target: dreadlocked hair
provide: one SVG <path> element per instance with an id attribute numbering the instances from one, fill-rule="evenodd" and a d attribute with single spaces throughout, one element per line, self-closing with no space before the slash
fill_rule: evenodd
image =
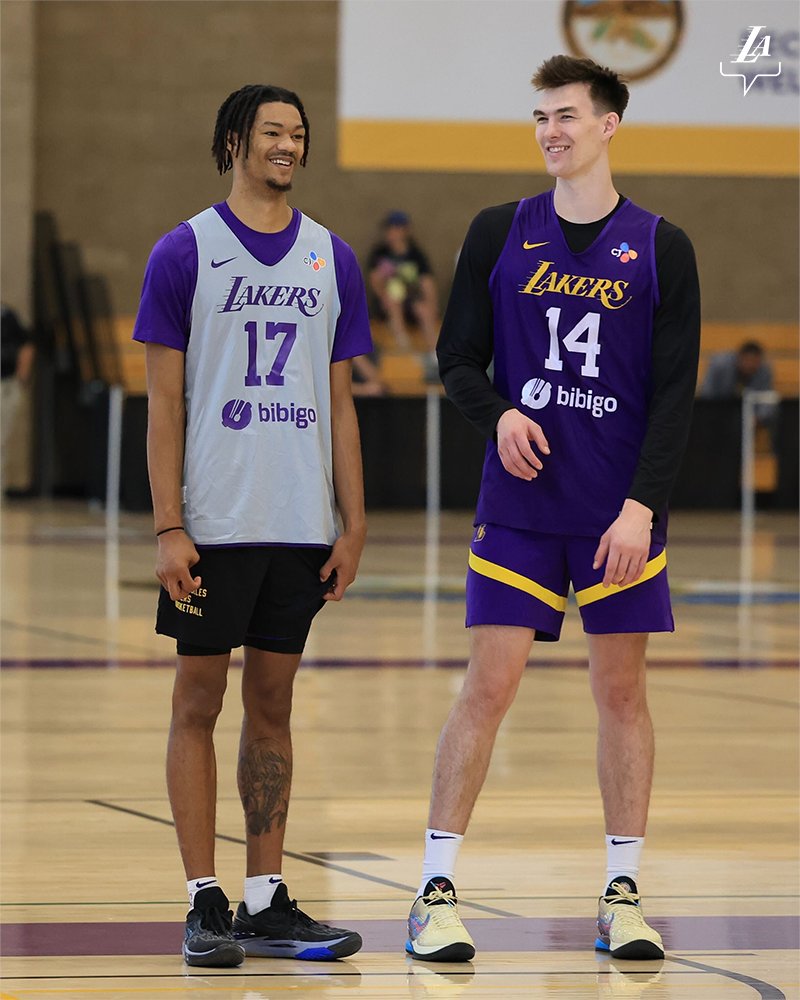
<path id="1" fill-rule="evenodd" d="M 265 103 L 286 103 L 298 109 L 305 132 L 303 154 L 299 165 L 305 166 L 308 154 L 310 139 L 310 126 L 303 104 L 296 93 L 280 87 L 269 85 L 246 85 L 228 96 L 218 110 L 211 151 L 221 175 L 233 168 L 233 158 L 243 145 L 245 159 L 249 155 L 250 136 L 259 106 Z"/>
<path id="2" fill-rule="evenodd" d="M 543 62 L 538 68 L 531 81 L 536 90 L 550 90 L 574 83 L 588 84 L 590 97 L 596 109 L 616 112 L 621 120 L 629 99 L 629 91 L 624 80 L 612 70 L 602 66 L 589 59 L 558 55 Z"/>

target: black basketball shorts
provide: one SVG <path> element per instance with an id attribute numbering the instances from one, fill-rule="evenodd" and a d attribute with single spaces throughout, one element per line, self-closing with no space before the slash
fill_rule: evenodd
<path id="1" fill-rule="evenodd" d="M 274 545 L 231 547 L 198 547 L 200 561 L 192 567 L 192 576 L 202 578 L 198 591 L 184 600 L 172 601 L 163 586 L 160 591 L 155 632 L 176 638 L 179 653 L 214 653 L 245 645 L 274 652 L 302 653 L 314 617 L 325 604 L 323 597 L 333 581 L 320 582 L 319 571 L 331 553 L 330 547 Z"/>

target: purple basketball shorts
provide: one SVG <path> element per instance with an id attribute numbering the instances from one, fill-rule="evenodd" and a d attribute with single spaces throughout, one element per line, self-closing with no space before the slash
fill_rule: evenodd
<path id="1" fill-rule="evenodd" d="M 513 625 L 536 629 L 536 640 L 558 641 L 568 601 L 569 588 L 572 584 L 586 634 L 659 632 L 674 631 L 666 567 L 666 553 L 663 544 L 652 544 L 644 572 L 638 581 L 625 587 L 602 587 L 604 565 L 594 571 L 592 564 L 599 538 L 550 535 L 492 524 L 483 524 L 476 527 L 470 549 L 466 589 L 466 625 Z"/>

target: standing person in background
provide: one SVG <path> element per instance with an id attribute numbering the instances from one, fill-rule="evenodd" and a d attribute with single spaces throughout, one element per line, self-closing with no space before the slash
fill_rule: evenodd
<path id="1" fill-rule="evenodd" d="M 467 579 L 467 623 L 470 635 L 470 660 L 463 688 L 442 730 L 437 750 L 420 890 L 409 915 L 406 951 L 418 959 L 464 961 L 474 956 L 474 945 L 458 914 L 454 872 L 457 855 L 487 771 L 498 727 L 515 696 L 534 640 L 557 641 L 572 582 L 589 645 L 589 681 L 599 715 L 597 766 L 605 816 L 607 865 L 599 900 L 596 947 L 618 958 L 663 958 L 661 936 L 644 921 L 638 885 L 653 770 L 654 736 L 646 698 L 645 653 L 649 632 L 674 630 L 666 572 L 667 499 L 687 440 L 699 351 L 699 290 L 693 249 L 684 232 L 618 194 L 610 172 L 609 148 L 628 102 L 628 89 L 615 73 L 588 60 L 557 56 L 546 61 L 534 75 L 536 136 L 555 190 L 481 212 L 469 227 L 437 349 L 446 394 L 488 440 Z M 494 357 L 493 383 L 485 374 Z"/>
<path id="2" fill-rule="evenodd" d="M 0 458 L 0 488 L 4 493 L 10 477 L 10 454 L 23 404 L 24 393 L 32 378 L 35 355 L 33 340 L 29 332 L 23 324 L 15 310 L 3 303 L 1 309 L 2 327 L 0 332 L 1 364 L 0 393 L 0 424 L 2 428 L 2 454 Z"/>
<path id="3" fill-rule="evenodd" d="M 310 122 L 296 93 L 270 85 L 248 85 L 231 94 L 218 110 L 212 150 L 220 174 L 233 171 L 230 196 L 172 230 L 156 244 L 147 267 L 134 338 L 145 343 L 149 399 L 148 460 L 158 545 L 157 576 L 161 583 L 156 630 L 177 640 L 177 663 L 167 761 L 167 784 L 191 902 L 182 954 L 191 966 L 236 966 L 248 955 L 326 960 L 350 955 L 362 946 L 358 933 L 317 923 L 291 902 L 280 872 L 292 774 L 290 723 L 293 683 L 313 618 L 327 601 L 339 601 L 355 577 L 366 533 L 359 435 L 351 391 L 351 359 L 372 350 L 363 280 L 350 246 L 287 203 L 295 171 L 307 161 Z M 244 645 L 242 692 L 244 709 L 237 782 L 245 816 L 248 859 L 243 898 L 234 921 L 214 870 L 216 767 L 213 733 L 226 685 L 231 649 Z"/>
<path id="4" fill-rule="evenodd" d="M 410 217 L 403 211 L 391 211 L 381 224 L 381 239 L 370 251 L 367 266 L 369 285 L 376 298 L 380 317 L 386 320 L 398 346 L 407 350 L 411 343 L 407 325 L 417 325 L 424 336 L 426 348 L 423 367 L 426 380 L 439 382 L 435 351 L 439 328 L 438 292 L 428 258 L 413 238 Z"/>

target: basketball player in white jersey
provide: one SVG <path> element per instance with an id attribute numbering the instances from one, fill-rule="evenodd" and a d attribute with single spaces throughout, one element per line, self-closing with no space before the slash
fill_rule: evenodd
<path id="1" fill-rule="evenodd" d="M 297 167 L 306 165 L 310 123 L 295 93 L 273 86 L 249 85 L 230 95 L 218 111 L 212 150 L 220 173 L 233 171 L 230 197 L 176 227 L 155 245 L 148 263 L 133 339 L 145 342 L 149 400 L 148 459 L 158 545 L 157 575 L 162 585 L 156 630 L 177 639 L 177 664 L 167 762 L 168 790 L 191 902 L 182 954 L 190 966 L 237 966 L 248 955 L 328 960 L 353 954 L 362 945 L 358 933 L 317 923 L 291 902 L 280 871 L 292 772 L 290 721 L 293 682 L 313 617 L 327 601 L 340 601 L 356 574 L 366 530 L 358 427 L 351 393 L 351 359 L 372 350 L 363 282 L 353 251 L 337 237 L 288 204 L 287 197 Z M 225 689 L 231 649 L 244 645 L 242 688 L 244 711 L 237 780 L 245 815 L 248 860 L 243 899 L 234 920 L 214 871 L 216 772 L 213 733 Z"/>

